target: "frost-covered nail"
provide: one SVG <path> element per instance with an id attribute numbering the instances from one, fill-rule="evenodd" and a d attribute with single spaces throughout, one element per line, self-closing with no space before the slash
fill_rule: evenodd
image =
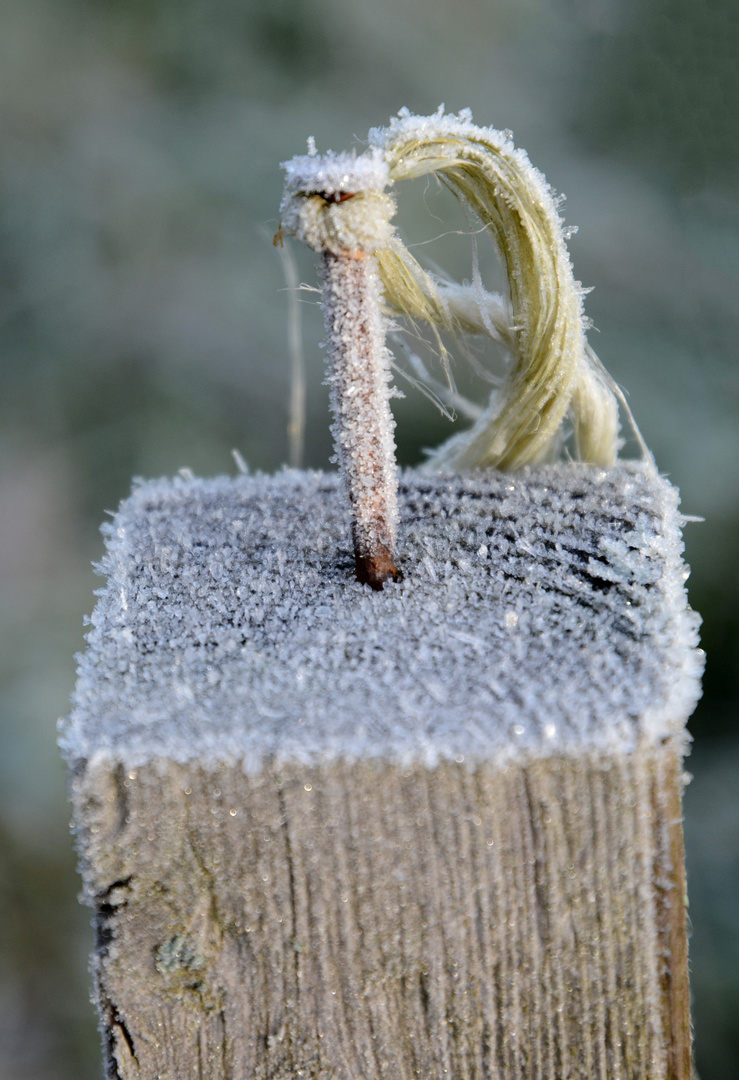
<path id="1" fill-rule="evenodd" d="M 350 507 L 357 579 L 377 589 L 399 576 L 395 563 L 397 522 L 397 474 L 393 433 L 395 425 L 390 408 L 391 380 L 382 289 L 375 252 L 386 245 L 393 232 L 390 220 L 395 210 L 394 200 L 382 190 L 388 182 L 388 168 L 381 153 L 375 150 L 360 156 L 337 154 L 299 156 L 285 163 L 286 187 L 281 207 L 281 230 L 302 240 L 322 255 L 323 301 L 335 448 Z"/>

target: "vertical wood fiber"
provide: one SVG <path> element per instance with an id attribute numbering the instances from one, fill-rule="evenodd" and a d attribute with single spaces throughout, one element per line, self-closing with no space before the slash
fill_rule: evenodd
<path id="1" fill-rule="evenodd" d="M 680 813 L 681 767 L 678 755 L 667 745 L 660 750 L 612 758 L 555 758 L 507 766 L 444 763 L 433 769 L 370 762 L 283 766 L 249 778 L 237 767 L 191 767 L 159 762 L 134 771 L 91 765 L 74 782 L 75 813 L 86 884 L 98 931 L 94 965 L 109 1077 L 143 1080 L 295 1080 L 442 1080 L 689 1080 L 691 1075 L 684 875 Z"/>

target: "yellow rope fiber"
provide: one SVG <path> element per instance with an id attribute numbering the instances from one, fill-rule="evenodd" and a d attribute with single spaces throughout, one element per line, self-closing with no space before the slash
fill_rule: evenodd
<path id="1" fill-rule="evenodd" d="M 370 133 L 372 147 L 383 149 L 392 182 L 435 173 L 490 232 L 502 256 L 510 287 L 511 317 L 508 327 L 491 317 L 484 292 L 473 286 L 447 286 L 425 271 L 395 235 L 376 252 L 389 305 L 410 319 L 438 330 L 503 337 L 514 359 L 506 380 L 471 429 L 447 441 L 432 454 L 428 466 L 461 469 L 490 466 L 509 470 L 558 457 L 562 446 L 562 423 L 568 415 L 574 429 L 574 457 L 606 466 L 615 462 L 619 446 L 618 392 L 587 344 L 582 303 L 583 288 L 574 279 L 556 200 L 543 177 L 503 133 L 475 126 L 464 113 L 460 117 L 437 114 L 429 118 L 402 114 L 387 127 Z"/>
<path id="2" fill-rule="evenodd" d="M 281 208 L 282 228 L 320 251 L 358 251 L 376 258 L 388 307 L 420 330 L 425 326 L 432 334 L 444 362 L 449 357 L 440 334 L 475 335 L 502 342 L 511 359 L 506 376 L 470 428 L 451 438 L 431 453 L 426 467 L 453 471 L 487 467 L 511 470 L 559 458 L 572 428 L 572 458 L 606 467 L 616 461 L 620 445 L 619 403 L 625 410 L 646 460 L 652 461 L 621 393 L 587 343 L 582 286 L 574 278 L 557 199 L 541 173 L 533 167 L 524 151 L 514 147 L 508 133 L 474 125 L 468 112 L 445 116 L 442 109 L 432 116 L 418 117 L 404 110 L 385 127 L 371 130 L 368 150 L 361 156 L 331 153 L 319 158 L 311 141 L 309 154 L 286 163 L 287 183 Z M 490 234 L 501 255 L 508 279 L 510 302 L 484 290 L 478 278 L 472 285 L 446 282 L 425 270 L 398 237 L 390 221 L 395 211 L 395 196 L 384 191 L 399 181 L 435 174 Z"/>

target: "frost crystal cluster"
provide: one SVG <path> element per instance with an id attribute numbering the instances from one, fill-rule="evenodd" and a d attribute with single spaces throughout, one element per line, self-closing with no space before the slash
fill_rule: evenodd
<path id="1" fill-rule="evenodd" d="M 431 329 L 446 359 L 439 331 L 493 338 L 505 348 L 508 364 L 506 376 L 470 429 L 452 438 L 431 454 L 427 467 L 460 470 L 488 467 L 510 470 L 559 458 L 571 427 L 571 458 L 604 466 L 615 463 L 620 445 L 619 401 L 624 399 L 588 345 L 580 284 L 573 277 L 558 200 L 541 173 L 532 166 L 524 151 L 513 147 L 509 133 L 474 125 L 468 112 L 446 116 L 441 108 L 434 116 L 419 117 L 403 111 L 385 128 L 372 129 L 366 153 L 317 155 L 312 140 L 307 154 L 285 162 L 286 186 L 281 208 L 281 233 L 293 234 L 322 254 L 323 298 L 336 447 L 351 510 L 358 577 L 377 587 L 397 574 L 394 561 L 397 511 L 389 356 L 385 343 L 388 309 Z M 485 291 L 478 274 L 471 285 L 455 284 L 425 270 L 397 236 L 391 223 L 396 201 L 384 190 L 400 181 L 435 173 L 491 236 L 500 252 L 508 278 L 508 298 Z"/>
<path id="2" fill-rule="evenodd" d="M 460 477 L 405 474 L 400 485 L 403 580 L 374 593 L 353 580 L 337 476 L 289 472 L 274 477 L 152 482 L 137 488 L 107 529 L 106 582 L 92 619 L 71 716 L 61 734 L 68 761 L 118 755 L 131 767 L 156 757 L 179 761 L 232 761 L 258 772 L 267 759 L 318 761 L 334 759 L 434 762 L 519 759 L 588 750 L 620 753 L 678 738 L 698 696 L 702 656 L 696 649 L 698 619 L 687 606 L 676 490 L 651 471 L 630 465 L 607 470 L 558 464 L 512 476 L 493 471 Z"/>

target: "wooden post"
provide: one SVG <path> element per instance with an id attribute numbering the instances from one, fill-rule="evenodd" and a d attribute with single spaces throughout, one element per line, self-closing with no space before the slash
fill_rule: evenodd
<path id="1" fill-rule="evenodd" d="M 147 484 L 136 489 L 108 530 L 106 573 L 62 746 L 69 765 L 85 898 L 93 910 L 97 935 L 93 966 L 109 1078 L 441 1080 L 691 1080 L 691 1062 L 681 810 L 684 725 L 700 690 L 696 619 L 686 604 L 676 491 L 647 468 L 624 465 L 611 469 L 550 465 L 515 476 L 484 472 L 465 477 L 405 475 L 400 488 L 401 580 L 376 593 L 355 581 L 337 478 L 320 474 Z"/>

